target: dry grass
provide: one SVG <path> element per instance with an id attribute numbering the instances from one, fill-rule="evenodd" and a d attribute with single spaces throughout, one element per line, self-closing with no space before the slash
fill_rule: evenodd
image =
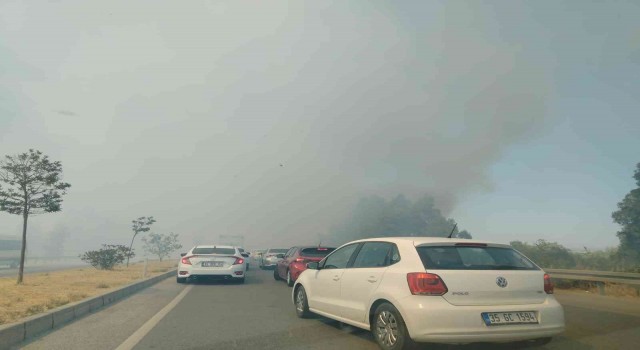
<path id="1" fill-rule="evenodd" d="M 93 296 L 113 290 L 142 278 L 143 263 L 136 263 L 127 268 L 123 266 L 118 267 L 111 271 L 97 270 L 93 268 L 83 268 L 44 273 L 25 274 L 23 285 L 16 285 L 16 277 L 0 277 L 0 324 L 4 324 L 14 322 L 22 318 L 52 309 Z M 176 265 L 174 261 L 164 262 L 150 261 L 147 268 L 147 278 L 167 271 Z"/>

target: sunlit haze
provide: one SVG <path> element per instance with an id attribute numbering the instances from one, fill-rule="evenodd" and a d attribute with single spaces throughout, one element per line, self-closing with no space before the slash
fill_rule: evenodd
<path id="1" fill-rule="evenodd" d="M 3 1 L 0 5 L 0 157 L 38 149 L 64 165 L 64 180 L 72 185 L 59 213 L 32 217 L 29 222 L 29 251 L 42 252 L 48 237 L 65 237 L 64 253 L 72 256 L 105 243 L 126 244 L 131 237 L 131 219 L 151 215 L 157 219 L 153 231 L 179 233 L 184 246 L 215 241 L 219 235 L 244 235 L 249 248 L 317 243 L 335 223 L 343 220 L 360 197 L 375 194 L 390 198 L 401 193 L 412 199 L 430 193 L 440 209 L 476 238 L 503 242 L 548 239 L 574 249 L 611 247 L 619 244 L 610 212 L 634 185 L 632 174 L 640 155 L 640 3 L 572 2 L 425 2 L 291 1 L 59 1 Z M 22 222 L 18 216 L 0 213 L 0 234 L 20 235 Z"/>

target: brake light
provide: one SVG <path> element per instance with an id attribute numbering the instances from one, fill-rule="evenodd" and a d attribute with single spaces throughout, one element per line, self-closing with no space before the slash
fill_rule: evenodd
<path id="1" fill-rule="evenodd" d="M 544 274 L 544 291 L 548 294 L 553 294 L 554 292 L 554 286 L 551 280 L 551 278 L 548 274 Z"/>
<path id="2" fill-rule="evenodd" d="M 188 265 L 192 265 L 192 264 L 189 259 L 189 258 L 193 257 L 192 256 L 190 257 L 182 257 L 181 262 L 183 264 Z"/>
<path id="3" fill-rule="evenodd" d="M 295 262 L 305 262 L 308 261 L 304 258 L 297 258 L 296 257 Z"/>
<path id="4" fill-rule="evenodd" d="M 242 264 L 244 263 L 244 259 L 239 257 L 236 257 L 236 259 L 234 263 L 232 264 L 235 265 Z"/>
<path id="5" fill-rule="evenodd" d="M 443 280 L 438 275 L 430 273 L 425 273 L 420 272 L 416 273 L 407 273 L 407 280 L 410 290 L 413 295 L 419 295 L 440 296 L 445 294 L 449 291 Z"/>

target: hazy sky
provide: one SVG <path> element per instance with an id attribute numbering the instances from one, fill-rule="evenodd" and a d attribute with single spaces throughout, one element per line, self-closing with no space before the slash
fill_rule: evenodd
<path id="1" fill-rule="evenodd" d="M 444 211 L 477 238 L 501 241 L 546 239 L 558 241 L 573 248 L 614 246 L 618 243 L 610 216 L 617 203 L 634 185 L 631 176 L 640 155 L 640 2 L 536 1 L 452 2 L 420 1 L 110 1 L 0 1 L 0 154 L 14 154 L 34 147 L 63 162 L 65 179 L 73 185 L 60 212 L 31 219 L 33 250 L 59 228 L 68 231 L 67 254 L 105 243 L 126 243 L 130 237 L 130 220 L 143 214 L 156 216 L 155 232 L 179 232 L 186 247 L 225 234 L 245 235 L 248 248 L 313 243 L 363 195 L 433 194 Z M 20 218 L 0 213 L 0 232 L 19 234 Z"/>

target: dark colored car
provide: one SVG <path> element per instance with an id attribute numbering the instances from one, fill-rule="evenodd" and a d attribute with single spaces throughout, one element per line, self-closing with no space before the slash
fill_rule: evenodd
<path id="1" fill-rule="evenodd" d="M 294 282 L 303 271 L 307 269 L 306 264 L 310 262 L 318 262 L 335 249 L 336 248 L 320 247 L 310 247 L 293 247 L 285 254 L 283 259 L 278 262 L 274 271 L 274 279 L 279 280 L 285 280 L 289 286 L 293 286 Z"/>

